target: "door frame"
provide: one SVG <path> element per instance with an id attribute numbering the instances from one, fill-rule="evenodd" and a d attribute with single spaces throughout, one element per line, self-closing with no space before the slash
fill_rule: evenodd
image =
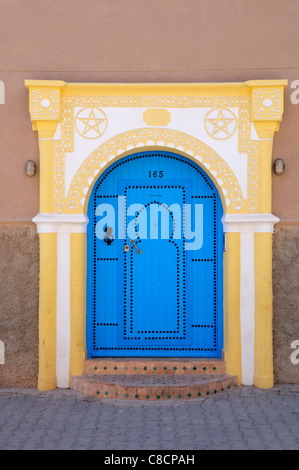
<path id="1" fill-rule="evenodd" d="M 253 80 L 241 83 L 139 84 L 78 84 L 52 80 L 27 80 L 25 84 L 29 91 L 29 108 L 34 130 L 38 131 L 40 158 L 39 172 L 40 184 L 39 214 L 33 219 L 37 226 L 40 244 L 39 307 L 39 366 L 38 389 L 51 390 L 57 387 L 68 388 L 71 375 L 82 375 L 86 354 L 85 322 L 86 254 L 86 206 L 94 180 L 110 163 L 136 149 L 172 149 L 201 165 L 218 187 L 224 207 L 223 225 L 226 236 L 226 252 L 224 258 L 224 355 L 227 373 L 237 375 L 240 383 L 269 389 L 273 384 L 272 311 L 272 236 L 274 224 L 280 220 L 271 213 L 272 171 L 272 150 L 274 134 L 278 131 L 283 112 L 283 95 L 287 80 Z M 109 124 L 100 145 L 95 148 L 92 141 L 80 136 L 75 123 L 78 109 L 93 106 L 104 107 L 108 114 Z M 220 140 L 205 126 L 210 110 L 229 109 L 234 116 L 237 131 L 227 139 Z M 193 127 L 195 113 L 200 124 Z M 120 127 L 125 121 L 127 129 Z M 129 115 L 124 122 L 123 114 Z"/>

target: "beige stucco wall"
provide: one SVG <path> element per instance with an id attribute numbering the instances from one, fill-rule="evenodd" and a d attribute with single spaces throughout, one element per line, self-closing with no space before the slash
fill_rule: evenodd
<path id="1" fill-rule="evenodd" d="M 273 322 L 274 370 L 276 383 L 298 383 L 298 373 L 299 364 L 293 364 L 290 357 L 294 350 L 290 348 L 290 343 L 294 340 L 299 340 L 299 322 L 298 318 L 299 306 L 298 284 L 299 276 L 299 225 L 287 224 L 283 225 L 279 224 L 276 229 L 274 240 L 273 253 L 273 288 L 274 292 L 273 311 L 274 311 Z"/>
<path id="2" fill-rule="evenodd" d="M 34 226 L 27 224 L 38 211 L 38 174 L 31 178 L 25 175 L 24 167 L 27 160 L 32 159 L 38 163 L 39 157 L 36 133 L 32 131 L 28 110 L 28 92 L 24 85 L 24 79 L 60 79 L 69 82 L 209 82 L 242 81 L 253 79 L 289 79 L 289 85 L 285 92 L 285 111 L 279 132 L 275 136 L 273 158 L 283 158 L 286 164 L 285 174 L 273 177 L 273 213 L 281 219 L 274 236 L 274 349 L 276 381 L 299 381 L 299 366 L 290 364 L 291 342 L 299 338 L 298 301 L 299 282 L 294 253 L 298 253 L 299 191 L 298 179 L 299 169 L 299 106 L 291 103 L 291 83 L 299 78 L 298 60 L 299 18 L 299 0 L 250 0 L 185 0 L 125 0 L 63 0 L 56 2 L 49 0 L 0 0 L 0 79 L 5 83 L 5 104 L 0 105 L 1 170 L 0 175 L 0 224 L 2 256 L 1 269 L 4 280 L 0 310 L 0 339 L 5 340 L 7 362 L 2 379 L 5 386 L 10 386 L 12 380 L 21 380 L 25 386 L 35 386 L 37 339 L 37 239 Z M 22 365 L 23 374 L 17 374 L 13 365 Z M 28 287 L 28 269 L 30 269 L 30 282 Z M 285 276 L 279 276 L 282 269 Z M 286 263 L 289 256 L 292 262 Z"/>
<path id="3" fill-rule="evenodd" d="M 36 387 L 37 381 L 38 359 L 38 238 L 34 224 L 12 223 L 8 224 L 0 224 L 0 256 L 1 262 L 0 279 L 1 291 L 0 298 L 1 302 L 0 317 L 0 339 L 5 343 L 5 364 L 0 366 L 0 387 Z"/>

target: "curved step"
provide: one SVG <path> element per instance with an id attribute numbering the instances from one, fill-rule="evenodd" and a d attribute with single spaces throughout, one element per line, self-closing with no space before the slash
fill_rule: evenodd
<path id="1" fill-rule="evenodd" d="M 103 399 L 122 399 L 155 400 L 186 399 L 191 399 L 208 396 L 233 387 L 238 384 L 237 377 L 224 374 L 134 374 L 110 374 L 104 375 L 92 374 L 94 375 L 87 374 L 80 376 L 73 376 L 71 379 L 71 388 L 86 395 L 97 397 Z"/>

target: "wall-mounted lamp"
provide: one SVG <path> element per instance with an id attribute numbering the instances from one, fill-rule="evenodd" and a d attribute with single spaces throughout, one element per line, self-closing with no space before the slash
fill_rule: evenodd
<path id="1" fill-rule="evenodd" d="M 280 175 L 283 174 L 285 168 L 285 164 L 283 160 L 281 159 L 276 159 L 274 162 L 274 172 L 276 175 Z"/>
<path id="2" fill-rule="evenodd" d="M 26 175 L 29 176 L 34 176 L 36 172 L 36 165 L 34 161 L 30 160 L 28 162 L 27 160 L 25 167 Z"/>

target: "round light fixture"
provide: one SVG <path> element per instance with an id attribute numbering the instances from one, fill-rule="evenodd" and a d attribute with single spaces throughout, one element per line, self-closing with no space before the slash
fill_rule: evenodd
<path id="1" fill-rule="evenodd" d="M 29 176 L 34 176 L 36 173 L 36 165 L 34 161 L 32 160 L 30 160 L 26 162 L 25 167 L 26 175 Z"/>
<path id="2" fill-rule="evenodd" d="M 276 175 L 280 175 L 283 174 L 285 168 L 285 164 L 283 160 L 284 159 L 276 159 L 274 162 L 274 172 Z"/>

